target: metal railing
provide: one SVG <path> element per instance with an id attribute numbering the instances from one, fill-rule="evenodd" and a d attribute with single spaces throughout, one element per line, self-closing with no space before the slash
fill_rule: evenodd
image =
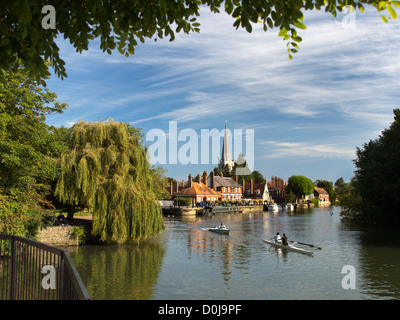
<path id="1" fill-rule="evenodd" d="M 0 300 L 89 300 L 90 297 L 68 254 L 65 250 L 31 240 L 21 237 L 12 235 L 0 234 Z"/>

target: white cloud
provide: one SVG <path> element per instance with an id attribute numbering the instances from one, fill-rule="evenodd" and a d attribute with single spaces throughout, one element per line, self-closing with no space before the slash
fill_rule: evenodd
<path id="1" fill-rule="evenodd" d="M 355 159 L 355 149 L 351 149 L 341 148 L 335 145 L 331 144 L 316 144 L 312 142 L 286 142 L 268 141 L 264 141 L 260 144 L 270 146 L 268 153 L 262 157 L 268 159 L 288 157 L 305 158 L 309 157 L 314 158 L 330 158 L 351 159 Z"/>

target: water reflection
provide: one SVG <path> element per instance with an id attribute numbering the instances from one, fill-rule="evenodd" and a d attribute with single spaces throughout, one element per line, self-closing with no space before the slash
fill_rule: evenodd
<path id="1" fill-rule="evenodd" d="M 360 237 L 361 250 L 360 251 L 360 268 L 364 278 L 363 284 L 361 289 L 363 293 L 376 299 L 388 298 L 391 299 L 400 299 L 400 279 L 399 275 L 400 257 L 400 239 L 398 229 L 392 226 L 381 227 L 377 226 L 365 226 L 363 232 Z"/>
<path id="2" fill-rule="evenodd" d="M 147 242 L 139 246 L 135 245 L 107 246 L 85 246 L 67 249 L 84 281 L 86 287 L 91 297 L 97 300 L 122 299 L 153 299 L 154 286 L 157 280 L 165 251 L 163 247 L 157 242 Z"/>

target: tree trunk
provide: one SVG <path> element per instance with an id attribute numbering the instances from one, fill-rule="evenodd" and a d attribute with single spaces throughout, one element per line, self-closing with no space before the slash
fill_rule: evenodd
<path id="1" fill-rule="evenodd" d="M 67 214 L 68 212 L 66 220 L 71 221 L 73 221 L 75 209 L 75 205 L 69 205 L 68 207 Z"/>

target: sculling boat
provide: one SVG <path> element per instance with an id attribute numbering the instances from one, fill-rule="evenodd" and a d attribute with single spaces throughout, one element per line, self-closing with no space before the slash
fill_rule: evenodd
<path id="1" fill-rule="evenodd" d="M 276 243 L 276 242 L 271 240 L 263 239 L 263 241 L 272 245 L 278 247 L 288 250 L 294 251 L 306 254 L 313 255 L 314 252 L 310 251 L 297 247 L 294 246 L 290 244 L 288 245 L 284 245 L 280 243 Z"/>
<path id="2" fill-rule="evenodd" d="M 230 230 L 231 229 L 223 228 L 216 227 L 212 228 L 209 228 L 206 230 L 218 233 L 227 234 L 229 234 Z"/>

